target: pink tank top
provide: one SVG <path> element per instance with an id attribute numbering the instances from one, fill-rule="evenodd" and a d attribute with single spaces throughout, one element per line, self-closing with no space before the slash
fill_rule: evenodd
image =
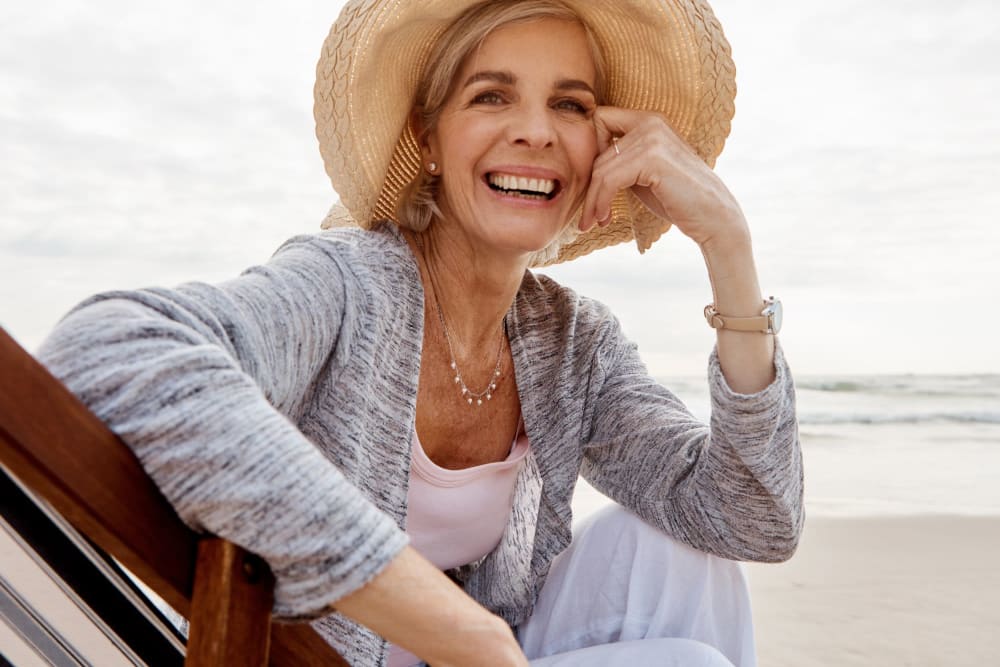
<path id="1" fill-rule="evenodd" d="M 510 516 L 516 479 L 530 446 L 521 421 L 509 456 L 503 461 L 457 470 L 445 469 L 433 463 L 423 450 L 415 430 L 413 436 L 406 530 L 413 548 L 440 569 L 444 570 L 477 561 L 491 552 L 499 543 Z M 388 667 L 407 667 L 421 663 L 419 659 L 398 646 L 390 645 Z"/>

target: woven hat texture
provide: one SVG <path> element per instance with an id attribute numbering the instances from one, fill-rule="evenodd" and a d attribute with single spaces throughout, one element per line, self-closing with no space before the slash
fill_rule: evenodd
<path id="1" fill-rule="evenodd" d="M 398 193 L 417 175 L 422 163 L 419 148 L 408 122 L 414 94 L 433 44 L 446 27 L 476 0 L 352 0 L 346 4 L 326 38 L 317 67 L 317 78 L 314 90 L 316 131 L 326 171 L 346 210 L 333 208 L 323 227 L 355 224 L 368 228 L 381 220 L 394 219 Z M 735 73 L 730 47 L 709 5 L 703 0 L 563 0 L 589 24 L 607 60 L 608 105 L 659 112 L 708 165 L 713 167 L 728 135 L 734 111 Z M 640 253 L 646 251 L 671 225 L 651 212 L 629 191 L 622 191 L 613 201 L 611 222 L 603 228 L 596 226 L 562 248 L 553 263 L 566 261 L 607 246 L 635 239 Z"/>

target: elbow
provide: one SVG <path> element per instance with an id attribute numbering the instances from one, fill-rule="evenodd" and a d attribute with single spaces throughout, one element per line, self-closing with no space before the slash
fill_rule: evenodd
<path id="1" fill-rule="evenodd" d="M 781 498 L 758 498 L 750 502 L 733 500 L 722 506 L 699 502 L 694 512 L 678 511 L 676 507 L 663 517 L 669 532 L 683 536 L 684 541 L 699 549 L 728 560 L 765 563 L 779 563 L 787 561 L 795 554 L 801 538 L 804 521 L 804 512 L 801 502 L 783 502 Z"/>
<path id="2" fill-rule="evenodd" d="M 751 528 L 747 532 L 758 546 L 750 560 L 769 563 L 778 563 L 787 561 L 794 555 L 800 542 L 805 522 L 804 489 L 802 470 L 800 463 L 797 474 L 793 473 L 784 477 L 784 483 L 772 483 L 770 493 L 764 485 L 758 486 L 756 498 L 747 506 L 746 523 Z"/>
<path id="3" fill-rule="evenodd" d="M 723 529 L 728 537 L 728 553 L 719 555 L 734 560 L 764 563 L 781 563 L 789 560 L 796 552 L 801 538 L 804 522 L 804 509 L 800 497 L 795 500 L 778 497 L 766 497 L 745 505 L 740 512 L 732 515 Z"/>
<path id="4" fill-rule="evenodd" d="M 776 536 L 771 543 L 772 547 L 767 553 L 765 558 L 758 562 L 775 563 L 782 563 L 791 559 L 797 551 L 800 542 L 802 531 L 802 525 L 789 526 L 789 531 L 785 534 Z M 804 516 L 801 512 L 800 517 Z"/>
<path id="5" fill-rule="evenodd" d="M 774 508 L 756 532 L 756 537 L 746 560 L 765 563 L 780 563 L 788 561 L 797 551 L 803 531 L 805 513 L 801 501 L 790 505 L 786 504 L 782 507 Z"/>

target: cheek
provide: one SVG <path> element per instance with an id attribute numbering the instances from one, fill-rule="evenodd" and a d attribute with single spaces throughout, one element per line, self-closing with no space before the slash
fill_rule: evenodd
<path id="1" fill-rule="evenodd" d="M 472 168 L 481 156 L 488 144 L 487 129 L 471 124 L 457 124 L 452 128 L 447 128 L 446 138 L 439 142 L 441 161 L 447 171 L 456 171 L 465 172 Z"/>
<path id="2" fill-rule="evenodd" d="M 592 127 L 582 128 L 572 136 L 569 144 L 572 148 L 570 152 L 570 159 L 575 173 L 583 185 L 588 184 L 592 174 L 593 164 L 598 154 L 596 133 Z"/>

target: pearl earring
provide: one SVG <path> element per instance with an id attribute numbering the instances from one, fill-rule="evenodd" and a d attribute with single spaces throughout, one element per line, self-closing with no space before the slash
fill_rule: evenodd
<path id="1" fill-rule="evenodd" d="M 427 166 L 428 171 L 432 174 L 434 174 L 437 172 L 438 166 L 436 162 L 430 161 Z"/>

